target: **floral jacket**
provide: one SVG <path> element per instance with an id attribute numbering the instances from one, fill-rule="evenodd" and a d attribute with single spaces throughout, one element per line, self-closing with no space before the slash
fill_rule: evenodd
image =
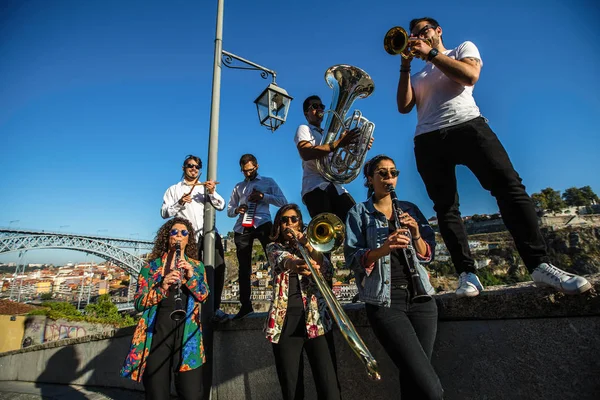
<path id="1" fill-rule="evenodd" d="M 141 270 L 138 279 L 138 287 L 135 299 L 135 309 L 143 314 L 136 327 L 130 349 L 121 371 L 121 376 L 140 382 L 146 365 L 146 360 L 150 352 L 156 319 L 158 303 L 168 295 L 159 287 L 162 281 L 167 254 L 165 253 L 162 258 L 158 258 L 152 261 Z M 200 319 L 200 303 L 206 299 L 209 293 L 204 266 L 201 262 L 184 257 L 194 268 L 194 275 L 184 285 L 189 291 L 187 306 L 187 315 L 184 327 L 182 361 L 178 371 L 186 371 L 200 367 L 205 361 L 205 357 L 202 339 L 202 329 Z"/>
<path id="2" fill-rule="evenodd" d="M 274 284 L 273 289 L 273 297 L 264 329 L 268 340 L 273 343 L 278 343 L 282 332 L 287 311 L 290 270 L 284 269 L 284 262 L 291 254 L 292 249 L 274 241 L 267 246 L 267 251 L 269 263 L 272 267 L 272 271 Z M 299 275 L 302 297 L 306 319 L 306 329 L 309 340 L 322 335 L 331 330 L 332 326 L 332 321 L 327 308 L 326 303 L 312 278 Z M 326 279 L 331 278 L 333 271 L 329 261 L 325 257 L 321 271 Z"/>

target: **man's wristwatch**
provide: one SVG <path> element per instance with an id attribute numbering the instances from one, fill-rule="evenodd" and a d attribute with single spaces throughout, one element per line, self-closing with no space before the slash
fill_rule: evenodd
<path id="1" fill-rule="evenodd" d="M 437 49 L 433 48 L 432 48 L 430 52 L 428 53 L 427 57 L 427 61 L 430 61 L 438 55 L 439 51 Z"/>

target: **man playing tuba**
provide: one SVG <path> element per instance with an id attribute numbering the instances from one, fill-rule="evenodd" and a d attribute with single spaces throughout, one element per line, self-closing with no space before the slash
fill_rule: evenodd
<path id="1" fill-rule="evenodd" d="M 298 127 L 294 138 L 299 154 L 302 159 L 303 176 L 302 185 L 302 199 L 307 208 L 311 218 L 323 212 L 331 212 L 338 216 L 344 222 L 348 212 L 355 203 L 354 199 L 341 184 L 332 182 L 322 175 L 317 168 L 317 159 L 328 156 L 338 148 L 346 146 L 357 138 L 360 129 L 356 128 L 345 132 L 336 140 L 328 144 L 321 144 L 323 133 L 321 126 L 323 119 L 325 107 L 318 96 L 312 95 L 303 102 L 303 111 L 308 124 L 303 124 Z"/>

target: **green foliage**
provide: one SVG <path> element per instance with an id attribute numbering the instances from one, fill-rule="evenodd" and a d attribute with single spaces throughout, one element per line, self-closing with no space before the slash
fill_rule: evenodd
<path id="1" fill-rule="evenodd" d="M 586 198 L 585 194 L 582 190 L 575 187 L 570 188 L 566 189 L 562 196 L 565 201 L 567 205 L 579 207 L 583 206 L 587 206 L 591 204 L 591 199 Z"/>
<path id="2" fill-rule="evenodd" d="M 45 308 L 32 311 L 27 315 L 44 315 L 53 320 L 63 319 L 71 321 L 81 321 L 95 323 L 108 324 L 118 326 L 129 326 L 135 323 L 134 319 L 128 315 L 120 315 L 117 308 L 111 301 L 109 295 L 103 295 L 98 298 L 98 302 L 94 304 L 88 304 L 85 308 L 85 314 L 82 314 L 73 304 L 65 302 L 45 302 L 41 305 Z"/>
<path id="3" fill-rule="evenodd" d="M 44 301 L 48 301 L 52 299 L 52 294 L 51 292 L 41 293 L 41 300 Z"/>
<path id="4" fill-rule="evenodd" d="M 539 193 L 532 194 L 532 198 L 537 208 L 542 210 L 546 210 L 550 212 L 555 213 L 561 212 L 562 209 L 565 208 L 566 204 L 561 197 L 560 191 L 548 187 L 544 189 Z"/>
<path id="5" fill-rule="evenodd" d="M 506 280 L 494 274 L 490 268 L 481 268 L 476 272 L 483 286 L 493 286 L 507 284 Z"/>

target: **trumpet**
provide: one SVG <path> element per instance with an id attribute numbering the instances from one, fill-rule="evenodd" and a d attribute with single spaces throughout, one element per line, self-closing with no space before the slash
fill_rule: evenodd
<path id="1" fill-rule="evenodd" d="M 417 56 L 416 52 L 409 50 L 407 55 L 405 51 L 406 47 L 410 48 L 411 44 L 417 41 L 424 41 L 431 47 L 433 42 L 429 39 L 422 39 L 408 36 L 409 35 L 404 28 L 397 26 L 389 29 L 384 38 L 384 48 L 387 53 L 391 55 L 395 55 L 399 54 L 406 59 Z"/>
<path id="2" fill-rule="evenodd" d="M 403 249 L 403 254 L 409 270 L 412 286 L 412 292 L 411 301 L 415 303 L 424 303 L 433 299 L 426 291 L 421 280 L 419 272 L 415 266 L 414 262 L 415 252 L 412 242 L 412 236 L 409 230 L 407 234 L 411 240 L 408 248 Z M 400 215 L 404 212 L 397 203 L 398 201 L 394 187 L 390 183 L 386 188 L 390 194 L 392 202 L 392 206 L 397 224 L 397 228 L 400 228 Z"/>
<path id="3" fill-rule="evenodd" d="M 310 271 L 314 281 L 322 295 L 330 311 L 333 318 L 339 327 L 341 333 L 352 349 L 365 365 L 368 375 L 371 379 L 376 381 L 381 379 L 377 362 L 368 349 L 362 339 L 358 334 L 354 326 L 329 287 L 326 283 L 320 271 L 314 268 L 311 263 L 311 259 L 306 249 L 300 243 L 292 229 L 292 236 L 294 237 L 295 243 Z M 323 252 L 329 252 L 343 243 L 345 228 L 341 220 L 335 215 L 331 213 L 321 213 L 314 217 L 308 225 L 306 232 L 306 236 L 310 244 L 316 251 Z"/>
<path id="4" fill-rule="evenodd" d="M 174 297 L 175 306 L 174 307 L 174 311 L 171 312 L 170 317 L 173 321 L 179 321 L 185 318 L 186 312 L 183 303 L 181 287 L 181 277 L 177 282 L 175 287 L 176 291 Z M 180 259 L 181 255 L 181 246 L 178 240 L 175 244 L 175 266 L 181 273 L 181 271 L 178 267 L 178 263 Z"/>

